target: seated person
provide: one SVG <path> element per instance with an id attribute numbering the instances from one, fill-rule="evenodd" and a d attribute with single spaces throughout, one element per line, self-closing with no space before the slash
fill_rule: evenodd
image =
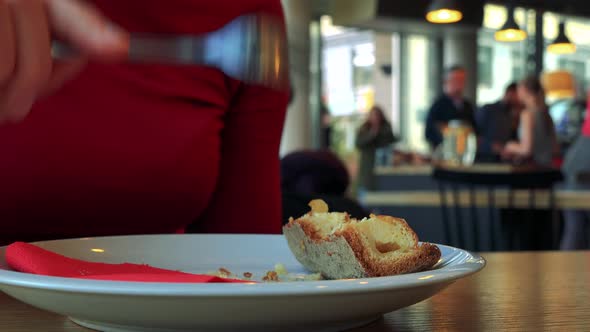
<path id="1" fill-rule="evenodd" d="M 345 196 L 351 181 L 346 167 L 336 155 L 328 150 L 319 151 L 298 151 L 285 156 L 281 161 L 281 183 L 283 195 L 283 223 L 287 223 L 290 217 L 298 218 L 309 211 L 308 203 L 314 199 L 322 199 L 327 202 L 333 211 L 344 211 L 359 219 L 369 215 L 356 201 Z"/>
<path id="2" fill-rule="evenodd" d="M 476 121 L 479 132 L 478 160 L 484 162 L 497 162 L 501 160 L 500 155 L 506 143 L 516 138 L 516 133 L 517 129 L 513 125 L 515 121 L 513 122 L 514 114 L 518 112 L 520 105 L 517 93 L 517 83 L 512 83 L 506 89 L 503 98 L 496 103 L 485 105 L 476 112 Z"/>
<path id="3" fill-rule="evenodd" d="M 452 120 L 460 120 L 471 126 L 477 131 L 477 129 L 474 118 L 474 108 L 471 102 L 464 97 L 464 93 L 466 85 L 467 74 L 464 68 L 459 66 L 454 66 L 449 69 L 445 75 L 444 86 L 444 93 L 435 100 L 430 109 L 427 115 L 425 131 L 425 137 L 433 150 L 437 148 L 443 141 L 443 133 L 448 124 Z"/>
<path id="4" fill-rule="evenodd" d="M 559 148 L 552 118 L 549 114 L 545 99 L 545 95 L 544 90 L 540 81 L 537 77 L 530 77 L 521 81 L 518 86 L 518 94 L 519 98 L 525 107 L 521 114 L 519 133 L 519 140 L 508 142 L 502 152 L 503 158 L 520 163 L 525 162 L 529 162 L 539 166 L 550 167 L 553 165 L 553 158 L 557 155 Z"/>

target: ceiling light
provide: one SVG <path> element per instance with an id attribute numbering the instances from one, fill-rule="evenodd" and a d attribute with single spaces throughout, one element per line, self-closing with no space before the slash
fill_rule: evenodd
<path id="1" fill-rule="evenodd" d="M 563 20 L 559 25 L 559 30 L 557 38 L 548 46 L 547 51 L 556 54 L 571 54 L 576 52 L 576 45 L 567 37 L 565 29 L 565 23 Z"/>
<path id="2" fill-rule="evenodd" d="M 443 24 L 455 23 L 461 21 L 464 16 L 455 0 L 433 0 L 431 4 L 428 9 L 426 16 L 427 21 L 432 23 Z"/>
<path id="3" fill-rule="evenodd" d="M 502 28 L 495 33 L 495 40 L 503 42 L 517 42 L 525 40 L 527 37 L 527 33 L 523 30 L 520 27 L 516 22 L 514 16 L 514 6 L 510 6 L 508 9 L 508 15 L 505 23 Z"/>

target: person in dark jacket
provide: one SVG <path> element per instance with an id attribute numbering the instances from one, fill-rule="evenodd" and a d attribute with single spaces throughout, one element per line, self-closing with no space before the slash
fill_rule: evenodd
<path id="1" fill-rule="evenodd" d="M 360 151 L 360 159 L 358 185 L 360 189 L 371 190 L 375 188 L 374 171 L 377 148 L 386 147 L 396 141 L 391 125 L 384 116 L 383 110 L 379 107 L 375 105 L 371 110 L 367 119 L 358 131 L 356 139 L 356 146 Z"/>
<path id="2" fill-rule="evenodd" d="M 473 104 L 464 97 L 464 93 L 467 76 L 464 68 L 459 66 L 453 66 L 447 70 L 444 82 L 444 93 L 434 101 L 428 113 L 426 123 L 425 136 L 433 151 L 443 141 L 443 132 L 450 120 L 463 120 L 476 129 Z"/>
<path id="3" fill-rule="evenodd" d="M 329 150 L 324 149 L 316 151 L 310 150 L 297 151 L 289 154 L 281 159 L 281 179 L 283 211 L 283 224 L 287 224 L 290 218 L 298 218 L 310 211 L 309 202 L 315 199 L 323 199 L 329 206 L 331 211 L 346 212 L 353 217 L 361 219 L 368 216 L 368 212 L 355 200 L 347 196 L 348 189 L 350 182 L 350 177 L 345 165 L 337 155 Z"/>
<path id="4" fill-rule="evenodd" d="M 480 142 L 478 148 L 478 158 L 480 161 L 493 162 L 497 162 L 501 161 L 500 154 L 503 148 L 506 143 L 517 138 L 517 126 L 514 126 L 515 122 L 513 119 L 521 106 L 518 98 L 517 89 L 517 82 L 509 84 L 502 99 L 494 103 L 485 105 L 478 110 L 475 117 L 480 136 Z"/>
<path id="5" fill-rule="evenodd" d="M 332 141 L 332 123 L 331 114 L 327 106 L 323 102 L 320 108 L 320 113 L 321 117 L 320 121 L 321 127 L 321 149 L 330 149 Z"/>
<path id="6" fill-rule="evenodd" d="M 322 150 L 305 150 L 293 152 L 283 157 L 280 162 L 281 172 L 281 186 L 284 191 L 296 192 L 308 195 L 320 194 L 333 195 L 337 196 L 345 194 L 350 183 L 350 177 L 345 165 L 336 154 L 326 149 Z"/>

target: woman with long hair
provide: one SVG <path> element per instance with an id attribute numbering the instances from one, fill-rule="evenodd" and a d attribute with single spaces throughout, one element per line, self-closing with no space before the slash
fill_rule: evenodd
<path id="1" fill-rule="evenodd" d="M 520 114 L 519 140 L 507 143 L 502 152 L 502 156 L 506 159 L 518 162 L 530 162 L 540 166 L 551 166 L 553 161 L 553 157 L 558 153 L 559 149 L 554 126 L 552 119 L 548 111 L 548 107 L 545 101 L 545 93 L 542 85 L 539 79 L 535 76 L 531 76 L 519 82 L 518 87 L 518 95 L 525 108 Z"/>
<path id="2" fill-rule="evenodd" d="M 358 185 L 361 190 L 371 190 L 375 188 L 374 172 L 376 153 L 377 149 L 385 147 L 395 142 L 396 138 L 393 134 L 391 125 L 386 118 L 382 109 L 375 105 L 370 111 L 366 120 L 361 126 L 357 134 L 356 145 L 360 152 L 360 159 Z"/>

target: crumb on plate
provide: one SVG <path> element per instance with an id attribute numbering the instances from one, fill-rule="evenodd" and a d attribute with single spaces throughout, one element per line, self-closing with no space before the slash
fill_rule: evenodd
<path id="1" fill-rule="evenodd" d="M 278 277 L 278 276 L 277 272 L 273 271 L 268 271 L 265 276 L 264 276 L 262 280 L 265 281 L 277 282 L 280 281 Z"/>
<path id="2" fill-rule="evenodd" d="M 276 264 L 274 270 L 278 275 L 287 275 L 288 273 L 287 269 L 286 268 L 283 264 L 279 263 L 280 264 Z"/>
<path id="3" fill-rule="evenodd" d="M 218 273 L 219 276 L 223 278 L 228 278 L 232 276 L 233 276 L 232 272 L 227 269 L 222 267 L 223 268 L 219 268 Z"/>

